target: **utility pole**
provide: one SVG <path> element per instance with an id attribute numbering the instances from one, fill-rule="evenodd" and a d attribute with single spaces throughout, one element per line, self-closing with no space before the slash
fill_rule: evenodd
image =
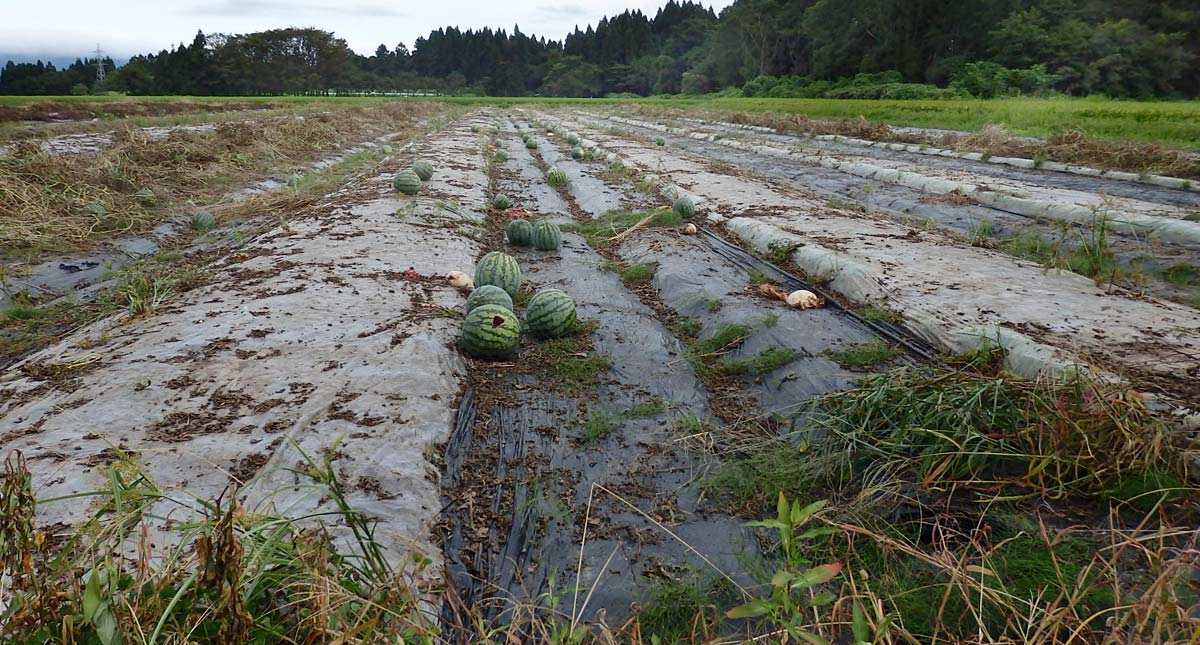
<path id="1" fill-rule="evenodd" d="M 103 52 L 98 43 L 95 51 L 97 72 L 96 75 L 96 85 L 98 86 L 104 83 L 106 73 L 104 63 Z"/>

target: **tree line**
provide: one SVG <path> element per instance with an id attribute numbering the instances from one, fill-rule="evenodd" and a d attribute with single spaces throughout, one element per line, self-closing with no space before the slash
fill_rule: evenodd
<path id="1" fill-rule="evenodd" d="M 1193 0 L 745 0 L 738 0 L 718 14 L 693 0 L 671 0 L 652 17 L 633 9 L 572 32 L 559 41 L 523 34 L 521 30 L 440 28 L 412 44 L 381 44 L 371 56 L 357 55 L 343 40 L 324 30 L 291 28 L 236 35 L 197 33 L 192 42 L 155 53 L 135 56 L 120 67 L 105 59 L 106 81 L 96 84 L 95 60 L 81 58 L 62 70 L 45 63 L 8 63 L 0 71 L 0 94 L 20 95 L 117 92 L 139 95 L 254 95 L 429 91 L 443 94 L 580 96 L 728 93 L 732 95 L 891 98 L 983 97 L 1056 93 L 1134 98 L 1188 98 L 1200 96 L 1200 4 Z"/>

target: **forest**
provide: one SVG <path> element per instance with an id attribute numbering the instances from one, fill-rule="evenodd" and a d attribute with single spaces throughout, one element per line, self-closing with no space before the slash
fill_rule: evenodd
<path id="1" fill-rule="evenodd" d="M 731 96 L 920 99 L 1052 95 L 1182 99 L 1200 96 L 1200 3 L 1188 0 L 739 0 L 719 13 L 689 0 L 671 0 L 652 16 L 629 10 L 551 41 L 519 30 L 440 28 L 411 44 L 381 44 L 371 56 L 358 55 L 333 33 L 317 29 L 286 28 L 247 34 L 196 34 L 192 41 L 160 52 L 137 55 L 119 67 L 106 58 L 106 81 L 96 84 L 96 60 L 82 58 L 62 69 L 46 63 L 7 63 L 0 72 L 0 95 L 43 95 L 121 93 L 133 95 L 249 95 L 431 92 L 450 95 L 594 97 L 724 93 Z"/>

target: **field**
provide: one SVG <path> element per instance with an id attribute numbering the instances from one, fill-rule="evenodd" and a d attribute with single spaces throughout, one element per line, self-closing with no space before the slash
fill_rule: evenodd
<path id="1" fill-rule="evenodd" d="M 1200 101 L 1135 102 L 1100 99 L 1015 99 L 924 101 L 881 101 L 814 99 L 769 99 L 686 97 L 637 99 L 636 104 L 664 107 L 682 107 L 742 112 L 800 114 L 819 119 L 850 119 L 861 117 L 891 125 L 974 131 L 989 124 L 1004 123 L 1017 136 L 1046 137 L 1065 130 L 1081 130 L 1098 139 L 1150 143 L 1189 150 L 1200 150 Z M 0 105 L 22 106 L 50 101 L 68 104 L 126 102 L 168 103 L 177 101 L 219 103 L 231 100 L 221 97 L 0 97 Z M 629 99 L 593 99 L 437 97 L 439 101 L 459 105 L 562 105 L 599 106 L 629 103 Z M 238 97 L 237 102 L 356 105 L 398 100 L 421 100 L 381 97 Z"/>
<path id="2" fill-rule="evenodd" d="M 209 99 L 160 99 L 183 108 L 159 113 L 136 101 L 123 118 L 85 115 L 5 126 L 0 157 L 0 436 L 9 455 L 0 480 L 0 563 L 11 582 L 0 619 L 13 642 L 432 643 L 1183 643 L 1200 633 L 1196 577 L 1200 382 L 1200 160 L 1164 146 L 1197 147 L 1196 104 L 1014 101 L 883 104 L 715 99 L 642 101 L 270 99 L 212 110 Z M 531 313 L 548 287 L 567 293 L 578 317 L 563 330 L 542 333 Z M 486 279 L 509 290 L 509 306 L 467 315 L 467 295 Z M 510 255 L 521 277 L 475 270 L 490 251 Z M 519 219 L 539 221 L 538 247 L 521 244 Z M 965 133 L 913 132 L 888 125 L 966 129 Z M 425 182 L 407 172 L 421 159 L 434 167 Z M 498 355 L 486 358 L 468 341 L 483 337 Z"/>

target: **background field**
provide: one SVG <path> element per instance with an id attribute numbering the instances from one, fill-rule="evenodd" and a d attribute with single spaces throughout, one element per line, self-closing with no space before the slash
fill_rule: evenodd
<path id="1" fill-rule="evenodd" d="M 929 101 L 681 97 L 635 99 L 532 98 L 526 97 L 333 97 L 285 96 L 241 97 L 9 96 L 0 98 L 0 105 L 26 105 L 38 103 L 101 103 L 125 101 L 152 102 L 188 101 L 217 103 L 231 101 L 307 104 L 318 103 L 378 103 L 388 101 L 433 100 L 462 105 L 606 105 L 633 103 L 752 112 L 775 112 L 807 115 L 814 118 L 831 119 L 863 117 L 893 125 L 966 130 L 976 130 L 990 123 L 1004 123 L 1016 135 L 1043 137 L 1067 129 L 1083 130 L 1095 138 L 1153 143 L 1192 150 L 1200 150 L 1200 101 L 1167 101 L 1145 102 L 1102 99 L 1032 98 L 976 100 L 933 100 Z"/>

